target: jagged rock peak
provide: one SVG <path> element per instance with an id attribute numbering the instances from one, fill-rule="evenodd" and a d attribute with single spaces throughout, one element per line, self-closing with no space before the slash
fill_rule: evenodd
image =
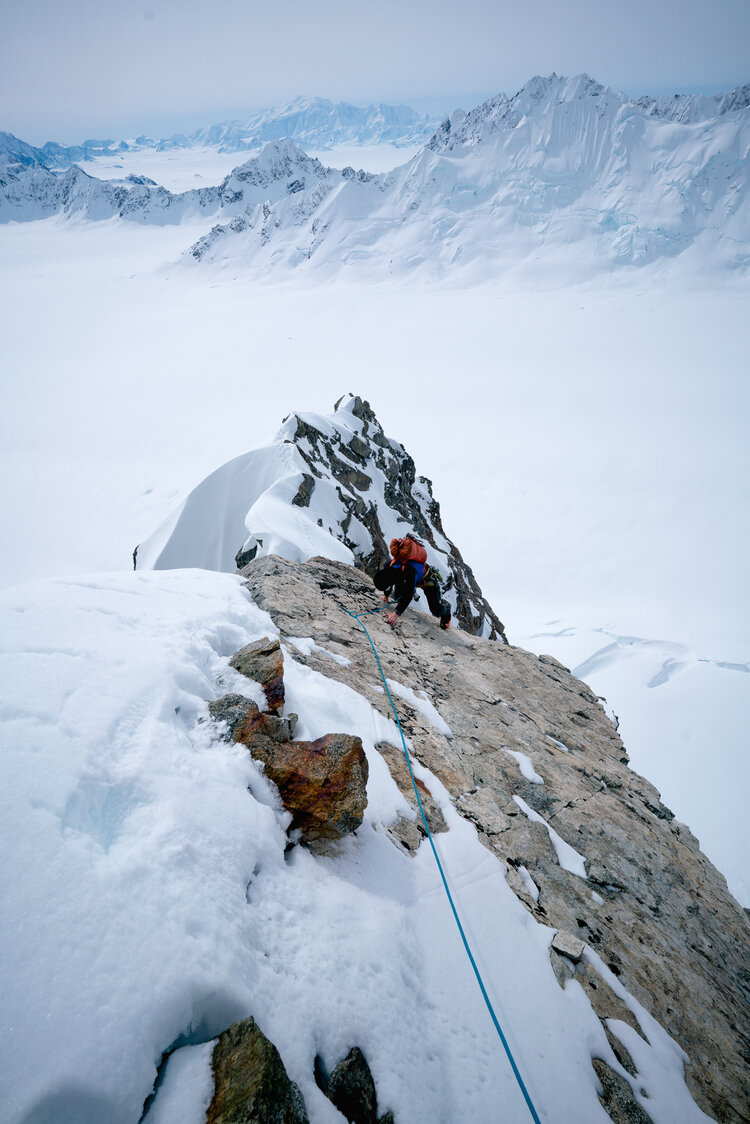
<path id="1" fill-rule="evenodd" d="M 291 503 L 315 510 L 314 493 L 317 480 L 333 483 L 340 505 L 339 516 L 329 530 L 351 550 L 355 565 L 371 575 L 388 559 L 390 540 L 411 531 L 425 542 L 429 560 L 441 573 L 454 615 L 468 632 L 506 640 L 503 625 L 485 600 L 471 570 L 443 530 L 439 504 L 432 493 L 432 483 L 426 476 L 417 476 L 415 463 L 402 444 L 387 437 L 369 402 L 349 393 L 338 400 L 334 408 L 333 427 L 318 427 L 310 415 L 293 414 L 286 419 L 281 433 L 297 447 L 310 468 Z M 238 558 L 238 564 L 247 562 L 246 551 L 256 548 L 251 535 Z"/>
<path id="2" fill-rule="evenodd" d="M 455 619 L 467 632 L 506 641 L 503 625 L 484 597 L 470 568 L 443 529 L 440 508 L 427 477 L 417 475 L 415 463 L 402 444 L 387 437 L 368 401 L 351 393 L 338 400 L 333 415 L 294 413 L 285 418 L 273 442 L 224 464 L 193 490 L 182 505 L 138 550 L 138 569 L 156 569 L 194 567 L 235 572 L 257 557 L 273 554 L 298 562 L 318 555 L 354 565 L 371 575 L 388 560 L 390 539 L 412 532 L 425 542 L 429 563 L 439 571 Z"/>

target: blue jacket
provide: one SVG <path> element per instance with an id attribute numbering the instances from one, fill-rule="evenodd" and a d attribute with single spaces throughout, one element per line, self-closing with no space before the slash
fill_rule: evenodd
<path id="1" fill-rule="evenodd" d="M 412 600 L 417 585 L 423 582 L 426 564 L 414 561 L 403 563 L 392 561 L 389 568 L 394 571 L 394 580 L 395 592 L 398 599 L 395 612 L 401 616 Z"/>

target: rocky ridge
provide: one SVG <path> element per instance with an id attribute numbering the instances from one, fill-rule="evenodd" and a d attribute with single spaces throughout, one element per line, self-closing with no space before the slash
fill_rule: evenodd
<path id="1" fill-rule="evenodd" d="M 207 216 L 227 218 L 226 229 L 235 233 L 257 225 L 265 209 L 278 206 L 289 198 L 294 221 L 303 222 L 334 186 L 355 173 L 329 169 L 288 142 L 273 142 L 266 145 L 261 153 L 240 164 L 216 186 L 172 192 L 147 177 L 130 175 L 121 180 L 100 180 L 74 165 L 63 172 L 55 171 L 32 159 L 23 147 L 0 154 L 0 221 L 29 221 L 60 213 L 69 218 L 76 216 L 96 221 L 116 217 L 124 220 L 156 225 L 177 224 L 188 218 Z M 218 225 L 204 237 L 212 242 L 226 228 Z"/>
<path id="2" fill-rule="evenodd" d="M 432 493 L 432 482 L 426 476 L 417 476 L 414 460 L 400 443 L 388 438 L 368 402 L 350 394 L 337 401 L 335 410 L 343 420 L 348 412 L 359 428 L 349 440 L 340 434 L 315 425 L 309 416 L 295 414 L 284 420 L 285 430 L 309 467 L 292 502 L 295 506 L 314 508 L 316 481 L 333 481 L 342 508 L 335 534 L 353 553 L 356 564 L 371 576 L 388 560 L 390 538 L 412 531 L 426 544 L 429 561 L 439 569 L 444 579 L 444 590 L 463 629 L 507 642 L 503 625 L 483 595 L 472 571 L 453 542 L 444 533 L 439 504 Z M 237 556 L 238 568 L 245 564 L 255 545 L 251 536 Z M 372 487 L 377 475 L 382 479 L 383 504 L 378 502 L 380 487 Z"/>
<path id="3" fill-rule="evenodd" d="M 621 1068 L 617 1073 L 601 1058 L 592 1059 L 602 1085 L 601 1101 L 613 1120 L 648 1121 L 647 1102 L 638 1097 L 637 1040 L 645 1036 L 631 994 L 683 1048 L 688 1058 L 685 1077 L 696 1103 L 717 1122 L 750 1120 L 748 1083 L 750 984 L 747 918 L 686 826 L 677 822 L 652 785 L 629 769 L 627 752 L 598 699 L 555 660 L 457 631 L 443 635 L 425 615 L 409 611 L 398 635 L 375 623 L 377 647 L 388 673 L 428 699 L 450 729 L 447 734 L 416 705 L 399 700 L 400 719 L 418 760 L 446 786 L 456 809 L 475 825 L 480 839 L 504 864 L 509 885 L 537 923 L 557 929 L 549 954 L 561 988 L 575 980 L 599 1017 Z M 353 567 L 317 557 L 302 565 L 269 555 L 252 560 L 242 572 L 254 601 L 268 611 L 284 637 L 310 637 L 326 651 L 288 647 L 285 655 L 355 689 L 385 715 L 387 703 L 374 682 L 371 651 L 367 639 L 344 610 L 372 608 L 373 590 L 367 578 Z M 398 823 L 389 830 L 395 846 L 414 851 L 420 839 L 406 836 Z M 394 747 L 381 747 L 397 783 L 404 784 Z"/>
<path id="4" fill-rule="evenodd" d="M 387 437 L 368 402 L 348 394 L 337 402 L 333 415 L 293 414 L 286 418 L 273 443 L 229 462 L 210 475 L 188 496 L 181 509 L 137 548 L 138 569 L 165 569 L 196 566 L 233 572 L 258 556 L 274 553 L 301 561 L 316 553 L 352 563 L 371 575 L 388 562 L 390 539 L 412 532 L 425 542 L 429 563 L 441 573 L 445 596 L 464 630 L 505 641 L 503 625 L 483 595 L 471 570 L 443 529 L 440 507 L 428 478 L 417 475 L 414 462 L 401 443 Z"/>

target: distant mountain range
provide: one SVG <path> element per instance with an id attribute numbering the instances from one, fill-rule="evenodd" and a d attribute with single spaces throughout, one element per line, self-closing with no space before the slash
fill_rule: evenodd
<path id="1" fill-rule="evenodd" d="M 146 150 L 159 151 L 199 147 L 213 147 L 223 153 L 257 150 L 269 141 L 288 139 L 303 148 L 325 149 L 340 144 L 366 145 L 388 143 L 397 146 L 412 146 L 426 143 L 440 119 L 418 114 L 408 106 L 372 105 L 361 107 L 320 98 L 299 98 L 284 105 L 263 110 L 243 121 L 234 120 L 216 124 L 189 134 L 175 134 L 167 138 L 155 139 L 143 136 L 127 140 L 86 140 L 81 145 L 66 146 L 51 141 L 38 149 L 9 134 L 0 132 L 0 158 L 11 155 L 24 164 L 40 163 L 52 169 L 65 168 L 102 157 Z"/>
<path id="2" fill-rule="evenodd" d="M 413 160 L 382 175 L 326 168 L 287 139 L 271 141 L 216 186 L 174 194 L 141 176 L 103 183 L 74 166 L 66 172 L 54 171 L 6 141 L 4 161 L 0 160 L 0 220 L 37 218 L 59 212 L 90 218 L 120 217 L 145 223 L 179 223 L 188 215 L 205 215 L 211 226 L 189 250 L 193 261 L 227 263 L 265 274 L 285 268 L 389 274 L 423 270 L 436 277 L 460 271 L 497 272 L 543 256 L 548 269 L 589 276 L 595 269 L 642 265 L 677 257 L 697 248 L 696 265 L 745 270 L 750 266 L 750 84 L 721 96 L 629 99 L 582 75 L 571 79 L 554 76 L 533 79 L 510 99 L 500 94 L 467 114 L 459 110 L 443 122 Z M 302 107 L 293 127 L 311 136 L 316 109 L 307 122 Z M 349 137 L 374 137 L 351 121 Z M 263 127 L 283 132 L 283 121 L 277 117 Z"/>

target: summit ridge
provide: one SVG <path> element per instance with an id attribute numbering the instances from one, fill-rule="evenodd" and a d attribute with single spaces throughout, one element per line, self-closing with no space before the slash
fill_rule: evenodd
<path id="1" fill-rule="evenodd" d="M 442 574 L 444 594 L 460 626 L 471 633 L 506 641 L 503 625 L 481 592 L 472 571 L 443 529 L 440 507 L 427 477 L 417 475 L 415 463 L 400 443 L 388 438 L 368 402 L 353 394 L 340 398 L 332 415 L 294 413 L 285 419 L 273 443 L 227 462 L 198 485 L 174 514 L 137 549 L 138 569 L 165 569 L 191 566 L 233 572 L 255 559 L 272 553 L 299 563 L 315 555 L 353 564 L 371 576 L 388 560 L 390 540 L 412 531 L 425 542 L 429 563 Z"/>

